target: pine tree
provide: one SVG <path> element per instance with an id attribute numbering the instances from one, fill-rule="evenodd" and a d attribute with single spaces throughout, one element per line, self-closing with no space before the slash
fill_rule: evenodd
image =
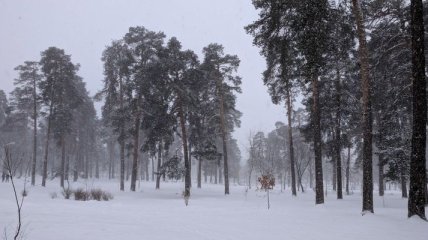
<path id="1" fill-rule="evenodd" d="M 16 87 L 12 94 L 14 95 L 18 109 L 25 112 L 30 116 L 33 121 L 33 148 L 31 170 L 31 185 L 35 185 L 36 166 L 37 150 L 37 123 L 38 113 L 40 109 L 38 102 L 39 101 L 38 88 L 39 81 L 41 80 L 41 76 L 39 72 L 39 62 L 34 62 L 27 61 L 22 65 L 16 67 L 15 70 L 18 71 L 19 77 L 15 79 L 14 84 Z"/>
<path id="2" fill-rule="evenodd" d="M 78 65 L 74 65 L 71 61 L 70 55 L 66 55 L 64 51 L 55 47 L 51 47 L 41 53 L 42 57 L 40 62 L 43 78 L 39 85 L 41 92 L 43 102 L 48 109 L 47 122 L 47 130 L 44 161 L 43 164 L 43 171 L 42 186 L 45 186 L 47 175 L 47 164 L 50 135 L 52 133 L 61 149 L 61 165 L 59 171 L 61 177 L 60 186 L 64 187 L 64 178 L 66 137 L 69 132 L 73 116 L 70 112 L 77 107 L 81 102 L 81 98 L 76 90 L 76 86 Z"/>
<path id="3" fill-rule="evenodd" d="M 125 43 L 128 45 L 134 60 L 135 61 L 131 67 L 131 76 L 129 96 L 130 104 L 134 121 L 134 125 L 132 130 L 133 136 L 133 156 L 131 176 L 131 190 L 135 192 L 138 168 L 138 159 L 140 148 L 139 138 L 141 121 L 141 115 L 145 105 L 144 100 L 146 92 L 151 88 L 153 81 L 158 80 L 159 70 L 159 58 L 158 54 L 162 49 L 163 40 L 165 36 L 162 32 L 158 33 L 148 30 L 143 27 L 131 27 L 124 38 Z"/>
<path id="4" fill-rule="evenodd" d="M 372 129 L 371 96 L 371 86 L 369 72 L 369 57 L 367 48 L 366 35 L 360 0 L 352 0 L 353 8 L 357 29 L 359 44 L 359 54 L 360 70 L 362 89 L 362 120 L 363 142 L 363 194 L 362 209 L 363 213 L 367 211 L 373 213 L 373 187 L 372 164 Z"/>
<path id="5" fill-rule="evenodd" d="M 426 90 L 425 61 L 424 48 L 424 30 L 423 9 L 422 0 L 411 0 L 411 21 L 412 55 L 413 112 L 412 146 L 410 164 L 410 186 L 408 206 L 408 218 L 416 215 L 423 219 L 426 219 L 425 213 L 426 193 L 426 158 L 425 160 L 426 140 L 427 109 Z"/>
<path id="6" fill-rule="evenodd" d="M 297 55 L 296 48 L 296 41 L 292 35 L 292 31 L 287 31 L 288 26 L 281 24 L 291 17 L 287 13 L 287 9 L 292 9 L 293 3 L 287 5 L 278 1 L 262 1 L 260 2 L 254 2 L 255 7 L 261 9 L 259 16 L 263 21 L 257 21 L 246 27 L 247 32 L 254 36 L 254 44 L 262 48 L 261 53 L 266 57 L 267 63 L 267 69 L 263 75 L 264 84 L 268 86 L 272 100 L 276 105 L 284 100 L 287 111 L 289 147 L 289 152 L 291 179 L 292 195 L 296 196 L 296 185 L 295 160 L 293 142 L 292 114 L 293 110 L 292 104 L 293 98 L 292 94 L 294 82 L 296 81 L 296 73 L 298 62 L 295 57 Z"/>
<path id="7" fill-rule="evenodd" d="M 113 41 L 111 45 L 104 50 L 102 60 L 104 63 L 104 87 L 98 95 L 99 98 L 103 96 L 105 97 L 105 104 L 103 105 L 102 112 L 104 122 L 107 126 L 112 128 L 115 134 L 117 134 L 117 140 L 120 146 L 120 190 L 124 192 L 125 168 L 125 146 L 127 137 L 126 130 L 128 128 L 130 116 L 129 116 L 127 96 L 125 93 L 127 90 L 130 77 L 130 66 L 133 60 L 132 59 L 130 51 L 124 43 L 120 41 Z"/>
<path id="8" fill-rule="evenodd" d="M 204 61 L 201 68 L 206 74 L 208 80 L 214 83 L 216 93 L 216 97 L 218 101 L 218 107 L 220 122 L 220 132 L 222 144 L 223 165 L 224 171 L 223 169 L 225 184 L 225 194 L 229 194 L 229 176 L 228 165 L 227 142 L 229 131 L 226 115 L 233 112 L 227 109 L 226 102 L 228 101 L 227 96 L 233 96 L 232 92 L 240 92 L 241 77 L 234 75 L 239 65 L 239 58 L 235 55 L 224 54 L 223 46 L 216 44 L 211 44 L 203 49 Z"/>

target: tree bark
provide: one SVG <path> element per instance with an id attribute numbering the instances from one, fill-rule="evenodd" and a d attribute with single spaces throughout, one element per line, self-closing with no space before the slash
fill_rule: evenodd
<path id="1" fill-rule="evenodd" d="M 224 159 L 223 165 L 224 169 L 223 171 L 224 175 L 225 193 L 226 195 L 229 194 L 229 181 L 228 164 L 227 143 L 227 135 L 225 119 L 224 102 L 224 94 L 222 88 L 222 82 L 220 78 L 218 78 L 216 82 L 217 84 L 217 93 L 220 101 L 219 105 L 220 115 L 220 126 L 222 142 L 223 150 L 223 161 Z"/>
<path id="2" fill-rule="evenodd" d="M 384 173 L 383 169 L 384 165 L 384 156 L 381 152 L 378 157 L 378 164 L 379 174 L 378 172 L 379 178 L 379 196 L 384 196 Z"/>
<path id="3" fill-rule="evenodd" d="M 65 177 L 64 175 L 65 180 L 69 180 L 69 172 L 70 160 L 70 156 L 68 152 L 66 155 L 65 170 Z"/>
<path id="4" fill-rule="evenodd" d="M 372 146 L 372 130 L 371 107 L 371 85 L 369 75 L 369 61 L 365 29 L 360 4 L 360 0 L 352 0 L 354 14 L 356 21 L 359 44 L 359 50 L 360 72 L 362 84 L 361 86 L 362 90 L 362 119 L 363 141 L 363 194 L 362 211 L 374 213 L 373 206 L 373 193 Z"/>
<path id="5" fill-rule="evenodd" d="M 47 186 L 46 185 L 47 173 L 48 161 L 49 145 L 51 126 L 51 117 L 53 109 L 53 104 L 51 103 L 48 117 L 47 128 L 47 132 L 45 146 L 45 151 L 43 165 L 42 184 L 43 187 Z"/>
<path id="6" fill-rule="evenodd" d="M 145 172 L 145 180 L 148 182 L 150 178 L 149 175 L 149 159 L 147 155 L 146 155 L 144 156 L 143 156 L 145 168 L 144 170 Z"/>
<path id="7" fill-rule="evenodd" d="M 425 213 L 426 177 L 426 135 L 427 113 L 426 86 L 425 66 L 424 43 L 424 34 L 423 7 L 422 0 L 411 0 L 411 27 L 412 49 L 412 65 L 413 119 L 410 167 L 410 184 L 408 204 L 408 218 L 416 215 L 423 219 L 426 219 Z"/>
<path id="8" fill-rule="evenodd" d="M 188 139 L 188 151 L 189 167 L 190 165 L 189 171 L 189 175 L 192 176 L 192 163 L 191 152 L 192 146 L 191 141 L 192 140 Z M 190 181 L 190 187 L 192 187 L 192 181 Z M 189 134 L 191 134 L 190 132 Z"/>
<path id="9" fill-rule="evenodd" d="M 197 188 L 201 188 L 202 174 L 202 159 L 200 158 L 198 162 L 198 167 L 197 182 Z"/>
<path id="10" fill-rule="evenodd" d="M 36 168 L 37 148 L 37 101 L 36 78 L 33 78 L 33 154 L 32 159 L 31 178 L 31 185 L 34 186 L 35 184 Z"/>
<path id="11" fill-rule="evenodd" d="M 125 171 L 125 128 L 123 118 L 120 124 L 120 134 L 119 138 L 120 150 L 120 191 L 124 191 Z M 124 108 L 123 86 L 122 79 L 120 79 L 119 84 L 120 100 L 119 98 L 120 104 L 120 109 L 122 113 Z"/>
<path id="12" fill-rule="evenodd" d="M 78 179 L 79 167 L 80 157 L 81 153 L 80 155 L 80 150 L 77 150 L 78 143 L 76 143 L 76 152 L 74 166 L 73 176 L 73 180 L 75 183 Z"/>
<path id="13" fill-rule="evenodd" d="M 188 151 L 187 136 L 185 122 L 183 105 L 182 100 L 180 95 L 179 97 L 179 106 L 178 111 L 181 130 L 182 136 L 182 141 L 184 158 L 185 170 L 185 186 L 184 195 L 185 199 L 190 197 L 190 187 L 191 187 L 190 183 L 191 179 L 190 172 L 190 167 L 191 167 L 188 156 Z M 187 206 L 187 201 L 186 204 Z"/>
<path id="14" fill-rule="evenodd" d="M 402 198 L 407 198 L 408 196 L 407 190 L 407 186 L 405 172 L 405 168 L 403 167 L 400 171 L 401 188 L 402 192 Z"/>
<path id="15" fill-rule="evenodd" d="M 134 135 L 134 140 L 133 159 L 132 167 L 131 180 L 131 185 L 130 189 L 131 191 L 135 191 L 136 189 L 136 184 L 138 171 L 138 167 L 139 147 L 139 140 L 140 120 L 140 114 L 138 109 L 137 111 L 135 121 L 135 127 L 134 125 L 135 130 Z M 138 106 L 139 104 L 139 100 L 137 104 Z"/>
<path id="16" fill-rule="evenodd" d="M 162 147 L 162 142 L 159 142 L 158 146 L 158 150 L 157 165 L 156 183 L 156 189 L 159 189 L 160 187 L 160 182 L 161 176 L 160 172 L 161 168 L 161 161 L 162 149 L 161 145 Z"/>
<path id="17" fill-rule="evenodd" d="M 63 187 L 64 187 L 65 173 L 65 153 L 66 155 L 65 146 L 65 138 L 64 134 L 62 134 L 61 139 L 61 156 L 60 173 L 60 186 Z"/>
<path id="18" fill-rule="evenodd" d="M 312 74 L 312 82 L 313 104 L 312 110 L 313 114 L 313 129 L 314 141 L 315 163 L 315 184 L 316 200 L 316 204 L 324 204 L 324 192 L 323 181 L 322 158 L 321 134 L 320 121 L 320 116 L 319 99 L 318 78 L 317 74 Z"/>
<path id="19" fill-rule="evenodd" d="M 292 110 L 291 95 L 291 91 L 290 86 L 287 86 L 287 94 L 286 98 L 287 110 L 288 126 L 289 150 L 290 165 L 291 177 L 291 185 L 292 195 L 295 196 L 297 195 L 296 188 L 296 178 L 295 169 L 294 148 L 293 144 L 292 123 Z"/>
<path id="20" fill-rule="evenodd" d="M 336 169 L 336 173 L 337 181 L 336 179 L 337 187 L 337 199 L 343 199 L 342 186 L 342 172 L 341 149 L 342 149 L 341 142 L 341 78 L 339 69 L 337 69 L 337 78 L 335 83 L 336 93 L 336 105 L 335 128 L 335 151 Z"/>
<path id="21" fill-rule="evenodd" d="M 152 170 L 152 174 L 151 177 L 153 182 L 154 180 L 154 174 L 155 176 L 154 172 L 155 174 L 154 167 L 154 160 L 152 156 L 151 158 L 151 164 Z"/>
<path id="22" fill-rule="evenodd" d="M 346 165 L 346 194 L 349 195 L 350 195 L 349 187 L 350 177 L 350 149 L 351 149 L 348 145 L 348 153 Z"/>

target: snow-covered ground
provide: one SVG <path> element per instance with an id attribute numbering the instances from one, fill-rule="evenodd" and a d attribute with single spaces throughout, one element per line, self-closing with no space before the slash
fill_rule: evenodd
<path id="1" fill-rule="evenodd" d="M 289 191 L 281 192 L 278 188 L 270 193 L 271 209 L 267 210 L 266 193 L 250 189 L 247 193 L 244 186 L 232 186 L 230 196 L 224 196 L 222 185 L 203 185 L 202 189 L 193 188 L 189 206 L 185 206 L 181 193 L 183 189 L 183 183 L 161 183 L 161 190 L 155 190 L 153 182 L 142 182 L 137 192 L 120 192 L 117 181 L 95 181 L 89 180 L 71 184 L 73 188 L 82 187 L 92 188 L 97 186 L 114 194 L 114 200 L 106 202 L 89 201 L 85 202 L 63 199 L 57 182 L 48 182 L 46 189 L 40 186 L 28 187 L 29 193 L 23 204 L 24 239 L 60 240 L 75 239 L 98 239 L 102 240 L 135 239 L 158 240 L 175 239 L 198 240 L 210 239 L 227 240 L 253 240 L 289 239 L 316 240 L 353 239 L 364 240 L 375 239 L 402 240 L 406 239 L 417 240 L 428 239 L 428 223 L 416 218 L 407 219 L 407 201 L 397 192 L 386 192 L 385 199 L 375 197 L 375 214 L 361 216 L 361 198 L 359 194 L 345 196 L 344 200 L 336 200 L 334 193 L 329 192 L 324 205 L 318 206 L 314 205 L 314 194 L 309 192 L 292 197 Z M 16 208 L 11 186 L 7 183 L 0 183 L 0 229 L 12 234 L 16 223 Z M 54 199 L 50 197 L 55 191 L 59 197 Z M 22 189 L 22 180 L 17 180 L 18 187 Z"/>

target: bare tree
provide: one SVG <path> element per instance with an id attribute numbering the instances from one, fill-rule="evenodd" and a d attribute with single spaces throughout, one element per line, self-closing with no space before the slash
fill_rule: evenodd
<path id="1" fill-rule="evenodd" d="M 14 194 L 17 211 L 18 221 L 15 232 L 13 240 L 19 239 L 22 235 L 22 218 L 21 213 L 24 200 L 25 197 L 27 193 L 26 192 L 26 178 L 24 181 L 24 190 L 23 190 L 21 199 L 19 199 L 14 180 L 15 169 L 12 163 L 11 157 L 10 146 L 14 143 L 10 143 L 4 146 L 5 157 L 4 162 L 7 173 L 9 175 Z"/>

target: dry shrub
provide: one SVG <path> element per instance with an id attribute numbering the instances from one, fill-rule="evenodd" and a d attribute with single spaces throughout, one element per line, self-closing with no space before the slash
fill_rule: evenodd
<path id="1" fill-rule="evenodd" d="M 75 200 L 82 201 L 86 201 L 90 199 L 90 194 L 85 190 L 81 188 L 79 188 L 74 191 L 74 196 Z"/>

